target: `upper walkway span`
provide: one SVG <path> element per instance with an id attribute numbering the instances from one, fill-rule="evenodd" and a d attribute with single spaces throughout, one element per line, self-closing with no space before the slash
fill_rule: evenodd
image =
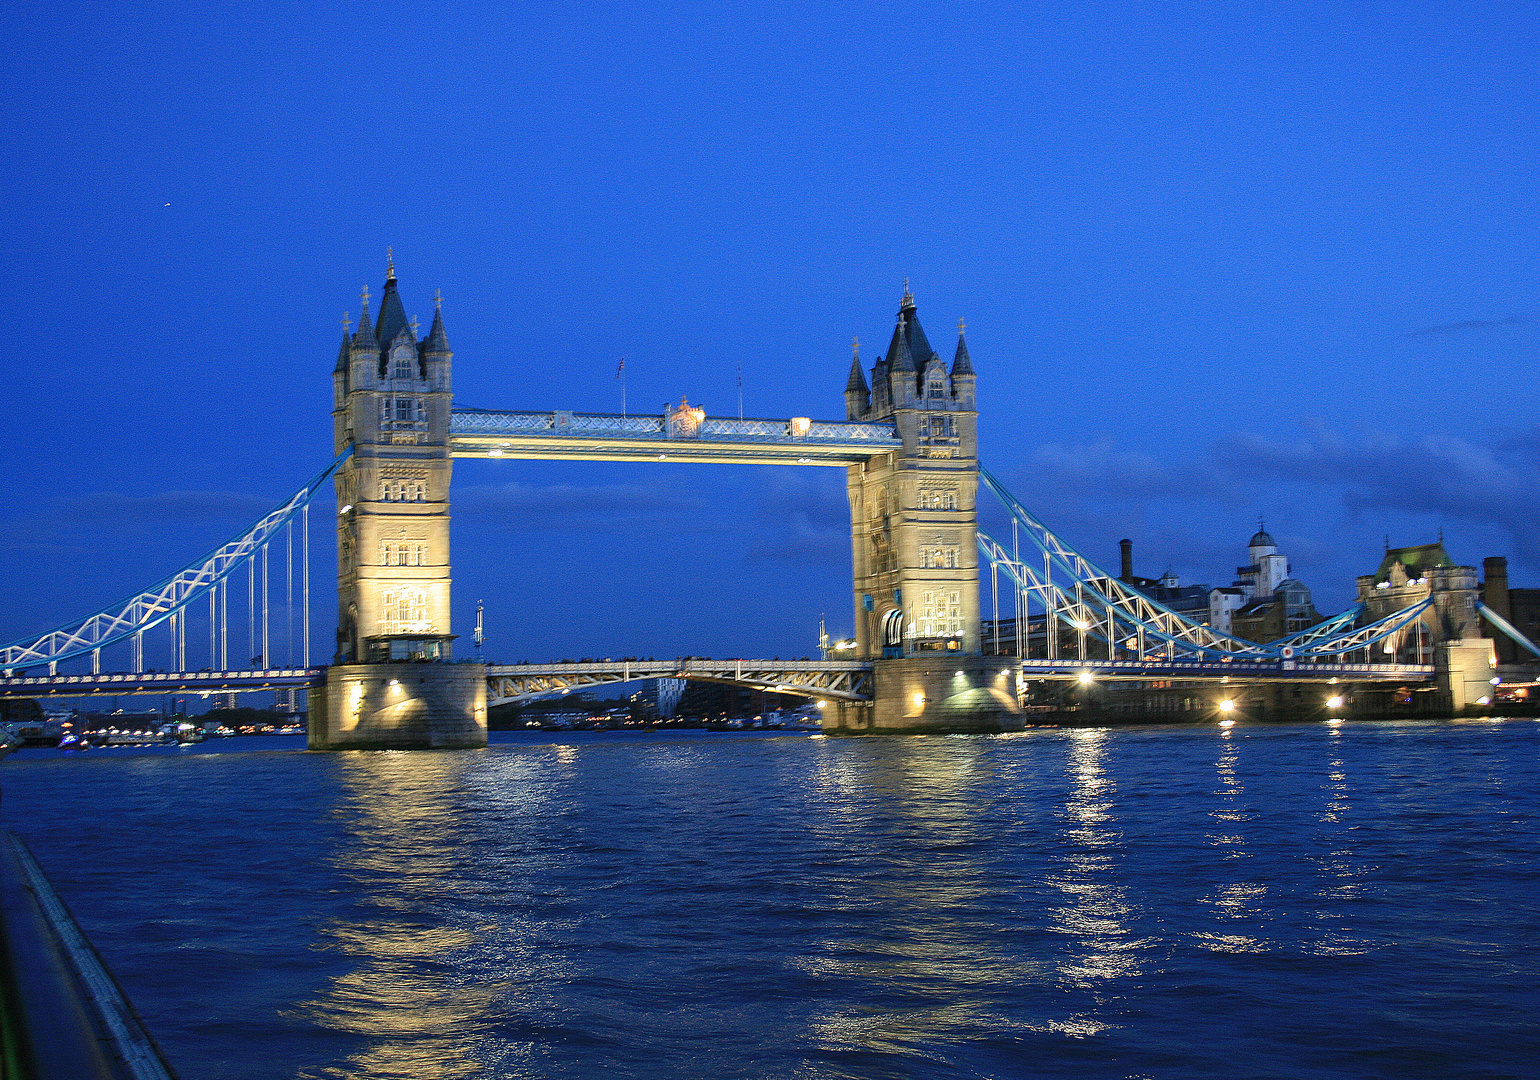
<path id="1" fill-rule="evenodd" d="M 769 419 L 706 418 L 702 411 L 687 408 L 664 415 L 636 415 L 581 413 L 568 411 L 534 412 L 454 408 L 449 419 L 449 449 L 455 458 L 501 458 L 845 466 L 865 461 L 875 455 L 903 450 L 893 423 L 816 421 L 809 418 Z"/>

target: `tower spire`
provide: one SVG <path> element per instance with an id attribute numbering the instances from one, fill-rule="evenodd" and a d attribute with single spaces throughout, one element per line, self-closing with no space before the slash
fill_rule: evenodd
<path id="1" fill-rule="evenodd" d="M 398 335 L 410 326 L 400 298 L 392 258 L 388 256 L 388 271 L 381 297 L 377 329 L 377 335 L 382 350 L 388 350 Z"/>
<path id="2" fill-rule="evenodd" d="M 859 338 L 854 338 L 852 343 L 853 353 L 853 358 L 846 389 L 847 394 L 854 392 L 864 396 L 869 392 L 859 354 Z"/>
<path id="3" fill-rule="evenodd" d="M 965 321 L 959 317 L 958 324 L 958 342 L 950 374 L 953 379 L 963 376 L 974 376 L 975 372 L 971 364 L 971 360 L 965 338 Z"/>
<path id="4" fill-rule="evenodd" d="M 387 281 L 395 280 L 395 274 L 393 262 L 393 247 L 387 247 Z"/>
<path id="5" fill-rule="evenodd" d="M 377 345 L 377 341 L 371 321 L 369 308 L 370 292 L 366 285 L 361 291 L 361 313 L 357 332 L 352 340 L 355 346 Z"/>
<path id="6" fill-rule="evenodd" d="M 442 315 L 442 295 L 441 290 L 436 290 L 435 297 L 435 314 L 429 333 L 423 343 L 423 354 L 450 354 L 450 350 L 445 333 Z"/>

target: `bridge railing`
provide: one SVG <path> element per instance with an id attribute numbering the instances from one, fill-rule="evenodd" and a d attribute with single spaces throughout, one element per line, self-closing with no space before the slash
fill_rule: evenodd
<path id="1" fill-rule="evenodd" d="M 546 435 L 553 437 L 623 437 L 650 440 L 670 440 L 667 424 L 663 415 L 630 416 L 568 412 L 527 412 L 472 409 L 456 409 L 451 412 L 450 434 L 463 436 Z M 893 424 L 762 418 L 706 418 L 687 439 L 693 441 L 859 444 L 868 443 L 879 449 L 900 444 Z"/>

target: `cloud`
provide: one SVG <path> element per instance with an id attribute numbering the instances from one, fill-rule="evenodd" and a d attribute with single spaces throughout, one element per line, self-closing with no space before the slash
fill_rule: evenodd
<path id="1" fill-rule="evenodd" d="M 1481 320 L 1467 320 L 1434 326 L 1406 332 L 1403 336 L 1409 338 L 1457 333 L 1465 331 L 1526 324 L 1532 322 L 1532 318 L 1515 316 L 1501 319 Z"/>

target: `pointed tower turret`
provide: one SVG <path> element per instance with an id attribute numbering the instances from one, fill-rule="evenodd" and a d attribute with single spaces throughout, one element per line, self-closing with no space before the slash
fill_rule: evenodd
<path id="1" fill-rule="evenodd" d="M 380 346 L 370 315 L 369 303 L 370 295 L 366 286 L 362 291 L 361 302 L 362 307 L 358 330 L 352 337 L 350 351 L 351 374 L 349 380 L 349 390 L 371 388 L 377 383 Z"/>
<path id="2" fill-rule="evenodd" d="M 429 333 L 420 346 L 427 379 L 431 388 L 437 390 L 449 390 L 452 353 L 447 342 L 442 315 L 442 292 L 435 292 L 435 314 Z"/>
<path id="3" fill-rule="evenodd" d="M 388 248 L 388 262 L 387 275 L 381 299 L 377 336 L 381 347 L 381 361 L 382 367 L 387 359 L 387 351 L 395 347 L 397 337 L 406 329 L 410 338 L 409 323 L 399 295 L 393 264 L 393 258 Z M 416 343 L 414 338 L 412 342 L 414 348 Z M 380 375 L 386 375 L 383 369 Z"/>
<path id="4" fill-rule="evenodd" d="M 853 340 L 853 358 L 845 392 L 847 419 L 854 420 L 865 419 L 870 407 L 870 395 L 859 357 L 859 338 Z"/>
<path id="5" fill-rule="evenodd" d="M 965 323 L 959 318 L 958 325 L 958 342 L 951 370 L 951 376 L 953 395 L 961 408 L 970 410 L 975 408 L 975 397 L 976 377 L 965 339 Z"/>
<path id="6" fill-rule="evenodd" d="M 350 317 L 346 312 L 343 317 L 343 333 L 338 357 L 333 370 L 334 398 L 334 408 L 342 408 L 345 404 L 348 392 L 348 380 L 351 355 L 351 332 Z"/>

